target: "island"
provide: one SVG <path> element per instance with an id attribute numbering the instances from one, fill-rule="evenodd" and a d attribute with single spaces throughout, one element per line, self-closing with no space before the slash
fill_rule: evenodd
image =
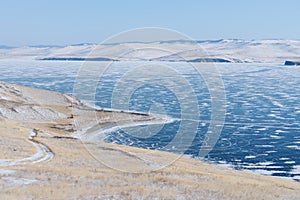
<path id="1" fill-rule="evenodd" d="M 296 66 L 300 65 L 300 61 L 285 61 L 285 64 L 283 65 L 292 66 Z"/>

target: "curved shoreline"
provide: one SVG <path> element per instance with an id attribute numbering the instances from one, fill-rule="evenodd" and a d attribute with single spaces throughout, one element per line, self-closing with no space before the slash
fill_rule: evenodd
<path id="1" fill-rule="evenodd" d="M 85 143 L 73 137 L 74 131 L 81 131 L 90 129 L 89 125 L 95 125 L 102 122 L 89 131 L 96 131 L 98 126 L 110 128 L 116 124 L 128 126 L 128 122 L 142 123 L 151 123 L 151 119 L 157 119 L 157 123 L 161 123 L 161 116 L 151 118 L 150 114 L 142 115 L 129 114 L 124 112 L 97 111 L 82 105 L 70 96 L 66 98 L 63 94 L 7 84 L 8 87 L 0 87 L 2 93 L 1 97 L 9 97 L 8 101 L 0 98 L 1 102 L 9 108 L 12 100 L 15 105 L 21 106 L 25 103 L 64 114 L 59 118 L 50 120 L 46 118 L 26 120 L 22 120 L 0 117 L 0 127 L 1 135 L 0 148 L 3 152 L 3 158 L 19 158 L 21 154 L 27 158 L 23 164 L 13 165 L 0 165 L 0 179 L 1 197 L 5 199 L 37 199 L 50 197 L 54 199 L 76 199 L 80 198 L 97 199 L 109 195 L 109 198 L 128 199 L 200 199 L 258 199 L 262 197 L 266 199 L 299 199 L 300 184 L 296 182 L 272 177 L 268 177 L 230 169 L 184 157 L 178 158 L 178 155 L 164 151 L 150 150 L 102 142 L 100 146 L 90 142 Z M 141 173 L 125 173 L 109 167 L 100 162 L 87 150 L 87 146 L 92 152 L 96 152 L 106 162 L 129 169 L 133 172 L 148 167 L 152 168 L 171 159 L 176 161 L 156 171 Z M 28 134 L 33 128 L 37 129 L 39 134 L 31 132 L 28 139 Z M 80 122 L 75 130 L 74 117 Z M 36 156 L 28 161 L 27 154 Z M 36 149 L 41 150 L 40 154 L 34 153 Z M 30 141 L 31 145 L 23 141 Z M 95 117 L 101 121 L 95 121 Z"/>
<path id="2" fill-rule="evenodd" d="M 138 115 L 148 116 L 150 118 L 146 119 L 143 119 L 135 121 L 129 121 L 131 120 L 125 121 L 121 121 L 108 124 L 110 125 L 105 125 L 101 128 L 102 125 L 98 123 L 89 128 L 85 130 L 74 133 L 73 136 L 76 138 L 83 140 L 103 142 L 104 134 L 111 133 L 123 128 L 127 128 L 140 126 L 145 125 L 156 125 L 163 124 L 163 125 L 172 123 L 178 120 L 176 119 L 170 118 L 157 115 L 151 115 L 142 113 L 138 113 Z M 102 136 L 102 139 L 98 139 L 96 140 L 92 139 L 98 136 Z M 99 127 L 99 129 L 94 131 L 88 131 L 91 129 L 97 128 L 95 127 Z M 137 114 L 136 112 L 132 112 L 128 111 L 125 113 L 132 114 Z M 107 110 L 102 110 L 105 111 Z"/>

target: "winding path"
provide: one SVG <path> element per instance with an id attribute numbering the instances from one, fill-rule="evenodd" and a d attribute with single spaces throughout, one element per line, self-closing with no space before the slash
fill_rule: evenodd
<path id="1" fill-rule="evenodd" d="M 55 155 L 54 154 L 51 149 L 44 144 L 34 139 L 37 135 L 37 132 L 34 130 L 33 129 L 29 136 L 28 140 L 34 145 L 37 150 L 37 153 L 33 154 L 32 156 L 19 159 L 0 159 L 0 166 L 10 166 L 27 164 L 31 164 L 43 162 L 46 162 L 54 158 Z"/>

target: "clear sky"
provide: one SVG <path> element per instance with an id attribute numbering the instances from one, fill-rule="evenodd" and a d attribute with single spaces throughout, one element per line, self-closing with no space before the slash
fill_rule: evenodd
<path id="1" fill-rule="evenodd" d="M 92 43 L 98 43 L 110 36 L 129 29 L 145 27 L 160 27 L 173 29 L 181 32 L 193 38 L 198 40 L 230 38 L 245 39 L 300 39 L 300 0 L 189 0 L 121 0 L 46 0 L 0 0 L 0 45 L 6 45 L 15 46 L 45 44 L 49 45 L 62 45 L 91 42 Z"/>

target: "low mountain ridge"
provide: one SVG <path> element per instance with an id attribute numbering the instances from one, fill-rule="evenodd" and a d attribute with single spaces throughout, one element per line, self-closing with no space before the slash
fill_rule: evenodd
<path id="1" fill-rule="evenodd" d="M 185 40 L 163 41 L 146 43 L 142 42 L 119 43 L 109 44 L 95 44 L 87 43 L 65 46 L 43 46 L 45 45 L 18 47 L 0 48 L 0 59 L 30 59 L 63 60 L 69 58 L 68 60 L 78 60 L 78 58 L 87 58 L 92 60 L 96 58 L 107 58 L 103 61 L 109 60 L 128 61 L 146 60 L 151 61 L 185 61 L 198 59 L 198 61 L 211 59 L 212 62 L 217 62 L 220 60 L 227 60 L 234 63 L 238 62 L 277 63 L 283 63 L 287 60 L 300 60 L 300 40 L 283 40 L 279 39 L 267 40 L 251 40 L 229 39 L 222 39 L 220 40 L 190 41 Z"/>

